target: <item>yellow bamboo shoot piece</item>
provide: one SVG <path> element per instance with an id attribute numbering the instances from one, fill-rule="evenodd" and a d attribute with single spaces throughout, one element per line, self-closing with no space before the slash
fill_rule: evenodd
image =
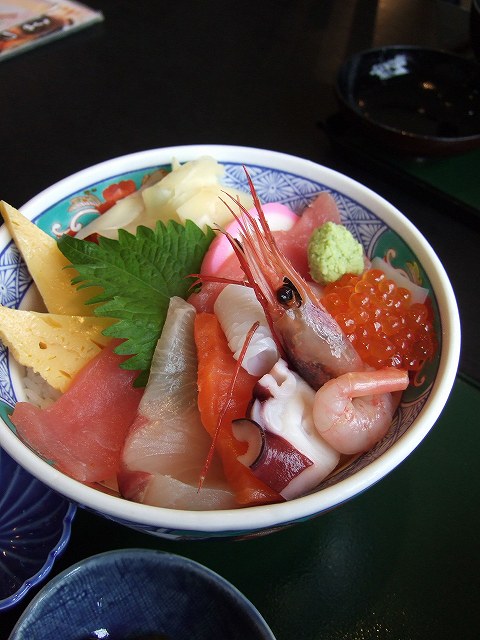
<path id="1" fill-rule="evenodd" d="M 102 335 L 102 331 L 114 322 L 109 318 L 100 318 L 89 316 L 76 316 L 45 313 L 8 308 L 0 305 L 0 338 L 11 354 L 19 364 L 30 367 L 53 387 L 61 392 L 65 392 L 75 374 L 109 342 L 110 338 Z"/>

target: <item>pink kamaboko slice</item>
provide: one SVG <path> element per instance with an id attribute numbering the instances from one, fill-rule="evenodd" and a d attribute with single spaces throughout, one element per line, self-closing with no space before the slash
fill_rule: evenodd
<path id="1" fill-rule="evenodd" d="M 210 246 L 206 254 L 202 264 L 202 275 L 215 275 L 222 271 L 222 267 L 225 262 L 234 252 L 227 238 L 223 233 L 219 233 Z M 268 203 L 263 205 L 263 210 L 268 220 L 271 231 L 287 231 L 298 222 L 299 216 L 286 206 L 280 203 Z M 233 220 L 225 229 L 233 238 L 239 237 L 240 231 L 240 224 L 237 220 Z M 250 214 L 257 219 L 258 215 L 255 209 L 251 209 Z M 233 204 L 227 198 L 228 204 Z"/>
<path id="2" fill-rule="evenodd" d="M 61 471 L 80 481 L 87 482 L 101 482 L 116 474 L 119 465 L 121 449 L 128 429 L 134 419 L 143 390 L 132 387 L 138 372 L 119 368 L 125 357 L 114 353 L 113 349 L 118 342 L 112 342 L 92 360 L 76 376 L 68 390 L 48 408 L 41 409 L 27 402 L 18 402 L 11 417 L 19 437 L 43 457 L 51 462 Z"/>
<path id="3" fill-rule="evenodd" d="M 125 498 L 160 507 L 196 510 L 230 508 L 236 507 L 232 493 L 225 480 L 221 466 L 215 457 L 209 471 L 208 476 L 200 491 L 198 489 L 201 473 L 209 452 L 211 440 L 203 426 L 198 409 L 197 372 L 197 357 L 193 331 L 194 327 L 195 309 L 182 299 L 175 297 L 171 299 L 165 324 L 154 354 L 149 379 L 136 417 L 126 439 L 122 455 L 122 468 L 118 476 L 119 489 Z"/>

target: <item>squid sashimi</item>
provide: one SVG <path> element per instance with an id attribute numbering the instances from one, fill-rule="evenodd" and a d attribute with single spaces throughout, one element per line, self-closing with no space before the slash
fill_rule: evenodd
<path id="1" fill-rule="evenodd" d="M 255 295 L 253 289 L 241 285 L 229 284 L 224 288 L 215 301 L 214 312 L 228 341 L 228 344 L 237 362 L 241 355 L 248 332 L 254 323 L 258 321 L 258 326 L 250 341 L 241 361 L 241 366 L 250 374 L 260 377 L 270 371 L 279 358 L 279 351 L 272 335 L 262 308 Z"/>
<path id="2" fill-rule="evenodd" d="M 200 313 L 195 316 L 195 339 L 198 356 L 198 403 L 204 427 L 215 440 L 215 445 L 223 464 L 225 475 L 235 494 L 238 504 L 242 506 L 278 502 L 284 500 L 279 494 L 254 476 L 251 470 L 239 461 L 238 457 L 244 455 L 248 448 L 245 442 L 240 442 L 233 436 L 232 421 L 244 417 L 251 399 L 254 387 L 258 378 L 249 374 L 242 367 L 238 371 L 238 375 L 233 390 L 232 385 L 236 369 L 236 364 L 218 320 L 214 314 Z M 218 420 L 223 414 L 223 420 L 219 426 Z M 206 477 L 211 473 L 209 468 Z"/>
<path id="3" fill-rule="evenodd" d="M 214 458 L 207 478 L 200 491 L 198 490 L 201 473 L 209 452 L 211 439 L 203 427 L 197 405 L 197 358 L 193 332 L 195 309 L 181 298 L 173 297 L 170 302 L 167 318 L 153 358 L 149 379 L 135 419 L 127 436 L 122 454 L 122 468 L 118 475 L 118 482 L 121 494 L 126 498 L 155 506 L 193 510 L 231 508 L 236 506 L 232 492 L 227 486 L 220 463 Z"/>
<path id="4" fill-rule="evenodd" d="M 20 438 L 61 471 L 82 482 L 99 482 L 110 478 L 116 474 L 119 465 L 121 450 L 127 431 L 134 419 L 143 391 L 132 386 L 138 372 L 119 368 L 125 357 L 115 354 L 113 349 L 119 343 L 113 340 L 77 374 L 68 390 L 49 407 L 41 409 L 27 402 L 18 402 L 11 417 Z"/>

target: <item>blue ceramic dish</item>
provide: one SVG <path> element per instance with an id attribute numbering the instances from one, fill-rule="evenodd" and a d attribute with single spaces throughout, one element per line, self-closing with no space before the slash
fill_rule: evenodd
<path id="1" fill-rule="evenodd" d="M 138 549 L 128 549 L 109 552 L 90 557 L 60 574 L 41 590 L 23 614 L 13 631 L 10 640 L 81 640 L 100 638 L 115 640 L 125 639 L 200 640 L 274 640 L 274 636 L 258 611 L 237 589 L 213 571 L 191 560 L 159 551 Z"/>
<path id="2" fill-rule="evenodd" d="M 0 611 L 14 606 L 30 589 L 44 580 L 50 571 L 55 560 L 66 546 L 70 536 L 71 524 L 76 510 L 75 506 L 32 476 L 22 468 L 4 451 L 0 450 Z"/>

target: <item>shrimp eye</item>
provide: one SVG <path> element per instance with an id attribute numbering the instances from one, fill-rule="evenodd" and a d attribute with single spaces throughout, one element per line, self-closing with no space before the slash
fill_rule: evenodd
<path id="1" fill-rule="evenodd" d="M 297 290 L 293 284 L 288 278 L 284 278 L 283 285 L 277 290 L 276 294 L 278 302 L 282 305 L 288 308 L 295 307 L 299 307 L 301 304 L 301 299 L 300 295 Z"/>

